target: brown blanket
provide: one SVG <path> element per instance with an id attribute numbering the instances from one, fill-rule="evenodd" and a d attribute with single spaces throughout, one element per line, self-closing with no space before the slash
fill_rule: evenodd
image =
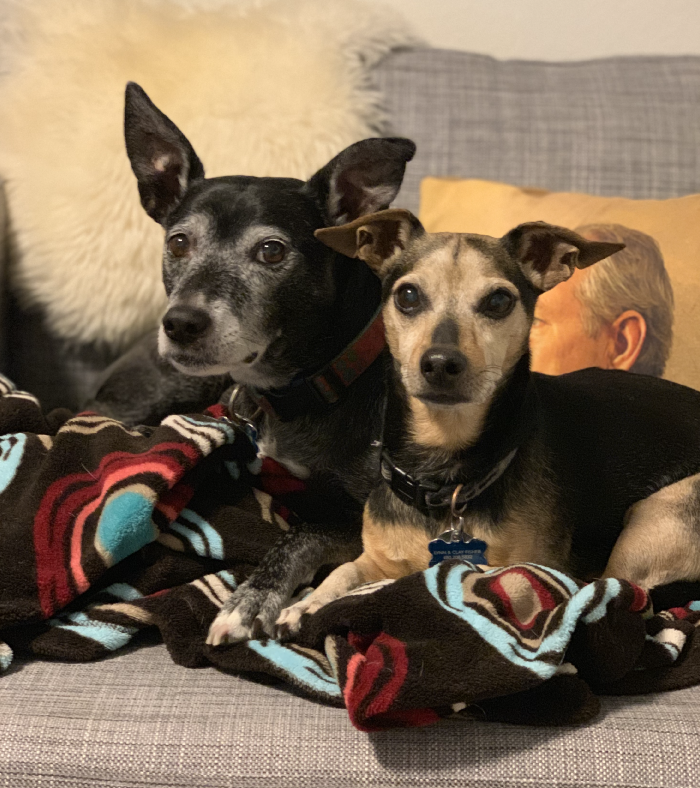
<path id="1" fill-rule="evenodd" d="M 426 725 L 443 716 L 458 715 L 533 724 L 566 724 L 588 720 L 598 712 L 597 694 L 650 692 L 685 687 L 700 681 L 700 600 L 653 614 L 648 594 L 625 581 L 610 580 L 585 584 L 545 567 L 522 565 L 483 572 L 466 562 L 450 561 L 400 580 L 363 588 L 308 617 L 296 642 L 259 641 L 213 649 L 204 645 L 208 627 L 223 601 L 294 518 L 269 492 L 303 492 L 301 483 L 285 477 L 278 465 L 256 461 L 254 444 L 232 426 L 218 406 L 201 415 L 168 417 L 158 428 L 130 430 L 117 422 L 92 414 L 42 413 L 37 400 L 0 378 L 0 671 L 10 668 L 14 651 L 67 660 L 94 660 L 123 646 L 145 629 L 157 626 L 175 662 L 190 666 L 213 664 L 224 670 L 283 681 L 316 700 L 346 706 L 353 723 L 364 731 L 400 725 Z"/>

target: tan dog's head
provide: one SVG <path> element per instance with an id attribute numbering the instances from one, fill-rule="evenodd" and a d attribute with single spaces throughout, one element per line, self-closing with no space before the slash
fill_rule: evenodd
<path id="1" fill-rule="evenodd" d="M 540 222 L 523 223 L 499 239 L 475 234 L 427 234 L 417 218 L 403 209 L 389 209 L 364 217 L 346 225 L 318 230 L 315 237 L 345 255 L 362 259 L 382 278 L 384 293 L 384 319 L 388 343 L 407 393 L 429 406 L 445 407 L 465 403 L 484 403 L 527 350 L 529 332 L 538 295 L 571 277 L 575 268 L 584 268 L 624 248 L 623 244 L 589 241 L 570 230 Z"/>

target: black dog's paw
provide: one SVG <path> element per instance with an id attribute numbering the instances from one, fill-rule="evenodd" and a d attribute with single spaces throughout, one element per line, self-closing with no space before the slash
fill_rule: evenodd
<path id="1" fill-rule="evenodd" d="M 285 597 L 275 590 L 254 588 L 244 582 L 228 599 L 211 625 L 206 643 L 215 646 L 226 643 L 235 643 L 247 640 L 275 636 L 275 623 L 286 601 Z"/>

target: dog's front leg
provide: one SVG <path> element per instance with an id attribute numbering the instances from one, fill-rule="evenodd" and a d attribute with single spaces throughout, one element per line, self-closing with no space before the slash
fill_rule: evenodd
<path id="1" fill-rule="evenodd" d="M 359 558 L 354 561 L 345 563 L 338 567 L 312 592 L 296 603 L 284 609 L 277 620 L 277 633 L 280 638 L 285 638 L 297 633 L 300 629 L 302 616 L 313 614 L 322 607 L 343 596 L 361 585 L 378 580 L 384 579 L 385 575 L 375 562 L 370 559 L 364 552 Z"/>
<path id="2" fill-rule="evenodd" d="M 381 521 L 372 511 L 372 502 L 376 506 L 387 492 L 383 484 L 373 491 L 364 511 L 362 536 L 364 550 L 358 558 L 335 569 L 317 589 L 298 602 L 284 610 L 277 622 L 279 637 L 287 637 L 300 631 L 302 615 L 309 615 L 361 585 L 386 579 L 397 579 L 429 567 L 430 557 L 428 546 L 429 536 L 425 529 L 400 521 Z"/>
<path id="3" fill-rule="evenodd" d="M 273 636 L 276 622 L 283 608 L 288 602 L 296 588 L 311 581 L 317 570 L 325 564 L 344 562 L 355 558 L 361 550 L 359 521 L 355 527 L 347 525 L 333 529 L 326 526 L 304 525 L 290 529 L 267 553 L 260 564 L 246 581 L 242 583 L 225 603 L 210 628 L 206 643 L 214 646 L 224 643 L 233 643 L 265 635 Z"/>

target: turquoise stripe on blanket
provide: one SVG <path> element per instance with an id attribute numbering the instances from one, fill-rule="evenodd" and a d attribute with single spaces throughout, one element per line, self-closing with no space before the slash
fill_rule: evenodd
<path id="1" fill-rule="evenodd" d="M 127 644 L 139 629 L 125 626 L 93 620 L 83 612 L 67 614 L 66 618 L 73 623 L 68 623 L 60 619 L 54 619 L 49 622 L 51 626 L 65 631 L 69 631 L 96 642 L 100 644 L 109 651 L 117 650 Z"/>

